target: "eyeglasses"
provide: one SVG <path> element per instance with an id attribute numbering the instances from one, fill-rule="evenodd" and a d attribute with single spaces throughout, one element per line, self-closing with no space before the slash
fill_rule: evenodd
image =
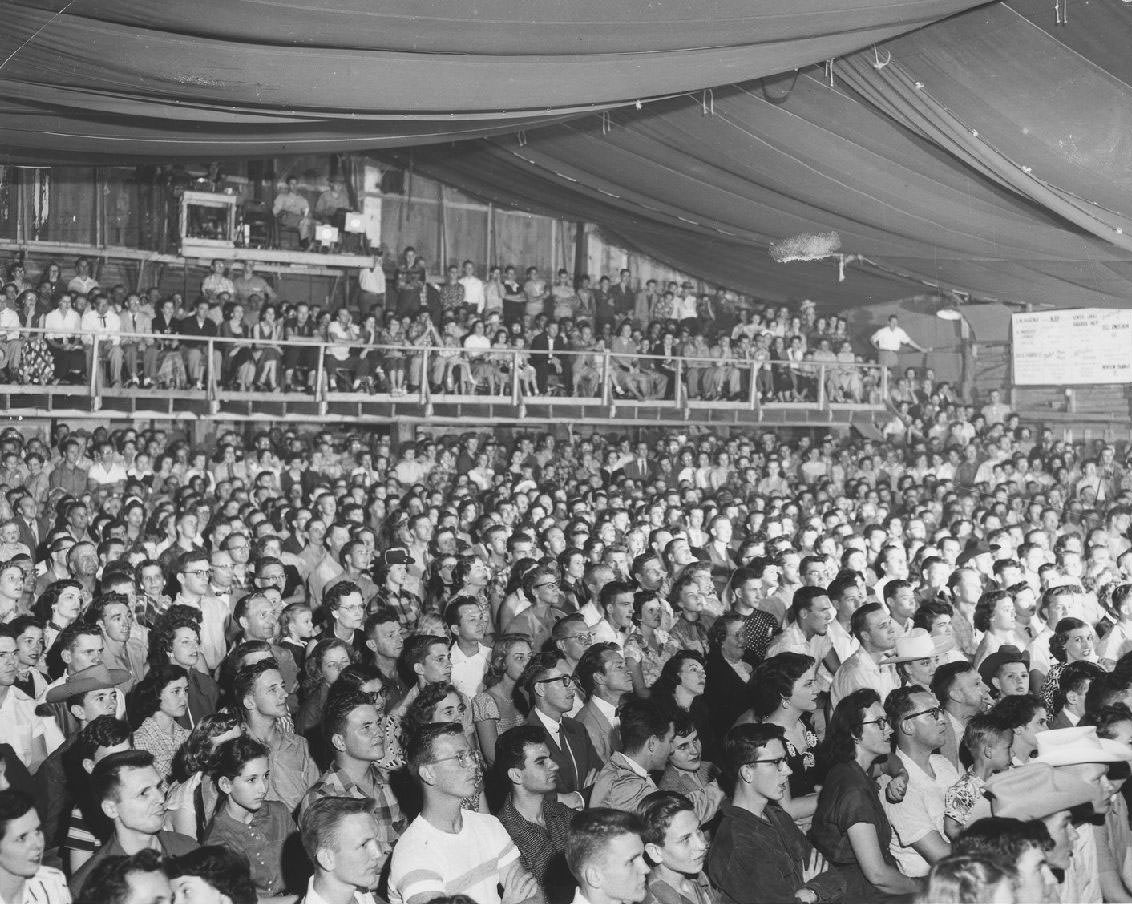
<path id="1" fill-rule="evenodd" d="M 939 719 L 942 715 L 942 708 L 938 706 L 932 708 L 911 713 L 904 716 L 902 720 L 907 720 L 916 718 L 923 715 L 928 715 L 934 719 Z"/>
<path id="2" fill-rule="evenodd" d="M 882 728 L 887 727 L 889 723 L 887 717 L 880 717 L 873 720 L 864 720 L 861 725 L 867 725 L 874 724 Z"/>
<path id="3" fill-rule="evenodd" d="M 572 675 L 560 675 L 549 678 L 539 679 L 534 682 L 536 684 L 552 684 L 560 681 L 562 688 L 568 687 L 573 683 L 574 679 Z"/>
<path id="4" fill-rule="evenodd" d="M 471 765 L 475 764 L 476 760 L 471 750 L 462 750 L 451 756 L 437 758 L 431 761 L 433 763 L 438 763 L 452 760 L 456 761 L 461 768 L 466 768 Z"/>
<path id="5" fill-rule="evenodd" d="M 586 633 L 579 633 L 570 635 L 565 638 L 567 640 L 574 640 L 586 644 L 592 643 L 592 634 L 588 632 Z"/>
<path id="6" fill-rule="evenodd" d="M 752 761 L 747 765 L 755 765 L 766 764 L 774 766 L 776 769 L 780 770 L 785 765 L 787 765 L 787 757 L 782 757 L 767 759 L 761 759 Z"/>
<path id="7" fill-rule="evenodd" d="M 554 581 L 545 582 L 541 584 L 534 585 L 534 589 L 542 589 L 550 587 L 558 587 L 560 583 L 556 580 L 552 580 Z"/>
<path id="8" fill-rule="evenodd" d="M 203 569 L 187 571 L 184 573 L 188 575 L 199 576 L 206 576 L 211 574 L 213 570 L 211 567 L 207 569 Z"/>

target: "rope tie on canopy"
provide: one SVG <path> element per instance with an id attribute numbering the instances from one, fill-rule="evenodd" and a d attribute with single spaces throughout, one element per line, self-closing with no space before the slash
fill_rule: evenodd
<path id="1" fill-rule="evenodd" d="M 891 51 L 886 49 L 886 57 L 882 62 L 877 48 L 874 44 L 873 49 L 874 55 L 874 61 L 872 65 L 875 70 L 881 70 L 892 62 L 892 55 Z M 1132 2 L 1132 0 L 1128 0 L 1128 2 Z"/>
<path id="2" fill-rule="evenodd" d="M 520 147 L 527 147 L 527 135 L 525 130 L 520 130 L 517 134 L 518 143 Z"/>
<path id="3" fill-rule="evenodd" d="M 608 135 L 612 128 L 612 120 L 611 115 L 608 111 L 604 111 L 601 113 L 602 133 L 604 135 Z"/>
<path id="4" fill-rule="evenodd" d="M 828 81 L 828 85 L 831 89 L 835 87 L 834 76 L 834 70 L 835 58 L 831 58 L 825 62 L 826 73 Z"/>
<path id="5" fill-rule="evenodd" d="M 1055 24 L 1065 26 L 1068 22 L 1068 0 L 1055 0 Z M 1124 2 L 1129 2 L 1129 0 L 1124 0 Z"/>
<path id="6" fill-rule="evenodd" d="M 703 91 L 701 99 L 702 111 L 702 115 L 706 116 L 710 115 L 714 115 L 714 93 L 712 89 L 708 88 Z"/>

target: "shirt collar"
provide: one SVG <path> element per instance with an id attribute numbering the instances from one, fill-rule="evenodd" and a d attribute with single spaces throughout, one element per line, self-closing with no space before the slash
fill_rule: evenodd
<path id="1" fill-rule="evenodd" d="M 595 695 L 591 699 L 599 713 L 602 714 L 613 727 L 619 726 L 620 722 L 615 706 Z"/>
<path id="2" fill-rule="evenodd" d="M 648 779 L 652 779 L 647 771 L 635 761 L 622 752 L 618 751 L 613 754 L 613 758 L 618 759 L 619 763 L 641 777 Z"/>
<path id="3" fill-rule="evenodd" d="M 557 743 L 560 735 L 561 727 L 561 722 L 554 721 L 540 710 L 536 707 L 533 711 L 539 720 Z"/>

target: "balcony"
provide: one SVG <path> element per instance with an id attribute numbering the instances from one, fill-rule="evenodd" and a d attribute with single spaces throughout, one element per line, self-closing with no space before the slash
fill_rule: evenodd
<path id="1" fill-rule="evenodd" d="M 886 412 L 887 374 L 874 364 L 774 363 L 729 359 L 616 354 L 606 350 L 554 352 L 561 371 L 541 380 L 535 372 L 550 370 L 546 354 L 526 348 L 489 349 L 479 354 L 455 347 L 393 346 L 350 344 L 350 359 L 365 357 L 373 366 L 373 377 L 357 389 L 348 366 L 337 368 L 333 344 L 310 340 L 238 340 L 184 335 L 118 334 L 79 333 L 69 338 L 73 361 L 82 353 L 83 369 L 45 384 L 20 382 L 17 374 L 0 383 L 0 403 L 9 417 L 96 419 L 220 420 L 271 423 L 289 419 L 297 422 L 460 425 L 543 423 L 602 425 L 742 427 L 766 426 L 875 429 L 877 418 Z M 171 385 L 150 387 L 113 385 L 106 351 L 115 345 L 132 350 L 140 371 L 150 348 L 155 357 L 182 356 L 193 348 L 202 362 L 202 386 Z M 305 355 L 306 368 L 296 367 L 292 388 L 257 390 L 236 385 L 231 365 L 240 349 L 260 357 L 290 350 Z M 42 329 L 19 329 L 0 336 L 0 343 L 47 341 L 56 361 L 62 340 Z M 391 391 L 388 372 L 396 359 L 404 363 L 407 390 Z M 284 359 L 278 361 L 276 381 L 282 379 Z M 579 372 L 588 377 L 580 382 L 570 376 Z"/>

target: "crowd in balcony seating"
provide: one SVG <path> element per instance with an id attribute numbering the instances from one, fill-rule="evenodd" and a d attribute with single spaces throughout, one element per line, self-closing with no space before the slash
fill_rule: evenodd
<path id="1" fill-rule="evenodd" d="M 309 433 L 285 425 L 193 443 L 159 428 L 74 430 L 61 423 L 50 437 L 11 425 L 0 434 L 0 880 L 5 900 L 55 904 L 152 904 L 171 900 L 353 902 L 476 904 L 738 904 L 889 901 L 1095 904 L 1132 898 L 1129 810 L 1122 793 L 1132 766 L 1132 449 L 1064 441 L 1025 426 L 995 394 L 974 411 L 919 383 L 881 440 L 738 431 L 725 435 L 657 430 L 649 437 L 476 432 L 395 443 L 385 432 Z"/>
<path id="2" fill-rule="evenodd" d="M 283 300 L 251 264 L 213 262 L 197 293 L 130 292 L 123 286 L 100 287 L 88 259 L 79 258 L 69 279 L 54 261 L 33 277 L 18 262 L 8 268 L 0 314 L 0 379 L 27 384 L 87 382 L 92 366 L 105 386 L 201 390 L 210 377 L 220 386 L 239 390 L 306 391 L 318 386 L 320 360 L 330 390 L 370 391 L 402 395 L 427 387 L 434 393 L 521 395 L 601 396 L 603 380 L 610 380 L 612 397 L 631 399 L 688 399 L 781 402 L 880 402 L 881 371 L 855 352 L 845 318 L 819 316 L 810 300 L 793 307 L 749 304 L 721 288 L 699 293 L 690 281 L 633 285 L 629 271 L 576 283 L 564 269 L 549 280 L 537 268 L 489 267 L 482 280 L 473 261 L 450 267 L 442 278 L 430 275 L 417 252 L 408 247 L 394 264 L 361 272 L 355 306 L 333 308 Z M 41 327 L 42 335 L 20 332 Z"/>

